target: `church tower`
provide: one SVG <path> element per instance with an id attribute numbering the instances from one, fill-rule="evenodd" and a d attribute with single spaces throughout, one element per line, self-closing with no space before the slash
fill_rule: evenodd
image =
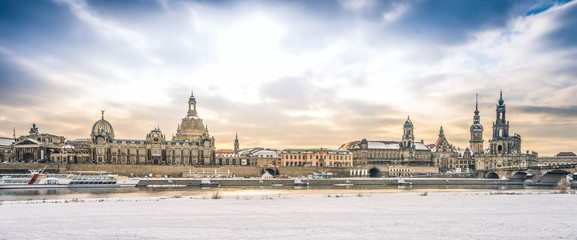
<path id="1" fill-rule="evenodd" d="M 239 149 L 239 144 L 238 135 L 236 132 L 236 135 L 234 143 L 234 152 L 237 153 L 238 153 Z"/>
<path id="2" fill-rule="evenodd" d="M 405 123 L 404 124 L 403 130 L 402 145 L 403 148 L 414 148 L 414 141 L 413 126 L 412 122 L 409 117 L 408 117 Z"/>
<path id="3" fill-rule="evenodd" d="M 184 141 L 199 142 L 200 140 L 209 136 L 207 127 L 203 124 L 203 120 L 197 116 L 196 102 L 197 104 L 195 97 L 192 92 L 188 101 L 188 109 L 187 114 L 182 120 L 181 124 L 178 125 L 176 134 L 173 138 L 173 141 Z"/>
<path id="4" fill-rule="evenodd" d="M 493 135 L 491 140 L 489 141 L 490 145 L 490 154 L 503 154 L 520 153 L 521 143 L 521 135 L 515 134 L 512 136 L 509 135 L 509 123 L 506 119 L 506 106 L 504 105 L 504 101 L 502 97 L 502 90 L 496 108 L 496 120 L 493 124 Z"/>
<path id="5" fill-rule="evenodd" d="M 196 106 L 196 102 L 195 98 L 193 94 L 193 92 L 191 92 L 191 96 L 189 98 L 188 104 L 189 106 L 187 114 L 189 116 L 195 116 L 197 115 Z"/>
<path id="6" fill-rule="evenodd" d="M 498 100 L 498 104 L 496 108 L 496 121 L 493 125 L 493 140 L 506 139 L 509 135 L 509 123 L 506 119 L 506 106 L 504 105 L 504 101 L 502 97 L 502 90 L 500 93 L 500 99 Z"/>
<path id="7" fill-rule="evenodd" d="M 476 96 L 476 109 L 474 112 L 474 119 L 473 123 L 470 128 L 470 148 L 475 154 L 479 153 L 483 153 L 483 142 L 484 144 L 483 135 L 483 127 L 481 123 L 480 124 L 480 119 L 478 107 L 478 93 Z"/>

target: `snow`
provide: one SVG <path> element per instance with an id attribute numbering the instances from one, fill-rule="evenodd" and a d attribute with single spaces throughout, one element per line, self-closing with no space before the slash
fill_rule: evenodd
<path id="1" fill-rule="evenodd" d="M 488 192 L 432 192 L 423 197 L 421 192 L 345 194 L 307 194 L 285 195 L 270 191 L 254 191 L 226 195 L 221 199 L 212 199 L 208 196 L 82 199 L 77 201 L 63 200 L 4 202 L 0 205 L 0 239 L 95 239 L 287 239 L 507 239 L 529 239 L 574 238 L 577 233 L 577 225 L 572 214 L 577 210 L 577 194 L 558 194 L 523 192 L 518 195 L 501 194 L 495 195 Z"/>
<path id="2" fill-rule="evenodd" d="M 367 147 L 370 149 L 391 149 L 393 150 L 400 149 L 400 147 L 399 143 L 389 143 L 374 141 L 368 141 L 367 143 Z"/>
<path id="3" fill-rule="evenodd" d="M 14 139 L 6 138 L 0 138 L 0 146 L 10 146 L 13 142 L 14 144 Z"/>
<path id="4" fill-rule="evenodd" d="M 415 149 L 418 150 L 429 150 L 429 148 L 424 144 L 419 142 L 415 142 Z"/>

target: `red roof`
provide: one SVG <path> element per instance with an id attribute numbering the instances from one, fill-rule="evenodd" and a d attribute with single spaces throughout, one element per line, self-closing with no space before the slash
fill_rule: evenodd
<path id="1" fill-rule="evenodd" d="M 442 137 L 439 137 L 434 144 L 428 145 L 433 147 L 429 147 L 432 149 L 432 148 L 436 148 L 442 143 L 443 139 Z"/>

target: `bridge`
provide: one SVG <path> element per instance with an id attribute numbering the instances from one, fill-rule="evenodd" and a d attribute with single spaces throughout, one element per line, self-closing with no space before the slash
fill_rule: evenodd
<path id="1" fill-rule="evenodd" d="M 502 178 L 504 177 L 513 180 L 523 181 L 527 179 L 530 179 L 537 183 L 541 184 L 554 185 L 558 183 L 560 179 L 569 175 L 574 175 L 577 171 L 577 164 L 573 163 L 569 163 L 567 164 L 561 164 L 537 166 L 532 166 L 524 168 L 514 167 L 499 168 L 499 169 L 482 170 L 478 171 L 479 178 Z"/>

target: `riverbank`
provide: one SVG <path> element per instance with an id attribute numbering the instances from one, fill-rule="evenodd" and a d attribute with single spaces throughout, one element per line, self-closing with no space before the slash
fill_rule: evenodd
<path id="1" fill-rule="evenodd" d="M 109 239 L 249 239 L 261 238 L 298 239 L 381 239 L 385 238 L 400 239 L 505 239 L 572 239 L 577 233 L 576 225 L 572 219 L 577 207 L 574 203 L 577 198 L 577 194 L 550 194 L 543 192 L 504 191 L 517 194 L 496 194 L 484 191 L 437 191 L 426 194 L 418 191 L 378 193 L 370 191 L 357 192 L 341 191 L 342 195 L 328 194 L 324 190 L 306 191 L 291 191 L 287 194 L 277 190 L 268 192 L 258 191 L 253 195 L 246 191 L 219 191 L 223 194 L 221 199 L 213 199 L 209 194 L 183 197 L 133 198 L 112 198 L 3 203 L 0 207 L 3 216 L 0 220 L 0 231 L 3 239 L 35 239 L 39 238 L 80 239 L 104 238 Z"/>
<path id="2" fill-rule="evenodd" d="M 305 183 L 311 186 L 352 185 L 366 186 L 371 185 L 385 185 L 392 186 L 400 183 L 404 184 L 419 185 L 523 185 L 523 181 L 514 181 L 506 179 L 492 179 L 470 178 L 379 178 L 333 178 L 329 179 L 298 179 L 299 183 Z M 268 179 L 256 178 L 204 178 L 204 181 L 208 180 L 212 183 L 221 186 L 228 186 L 232 187 L 239 186 L 295 186 L 295 178 L 272 178 Z M 152 186 L 168 186 L 173 185 L 196 186 L 200 186 L 203 180 L 199 178 L 169 178 L 159 177 L 157 178 L 139 178 L 139 187 Z"/>

